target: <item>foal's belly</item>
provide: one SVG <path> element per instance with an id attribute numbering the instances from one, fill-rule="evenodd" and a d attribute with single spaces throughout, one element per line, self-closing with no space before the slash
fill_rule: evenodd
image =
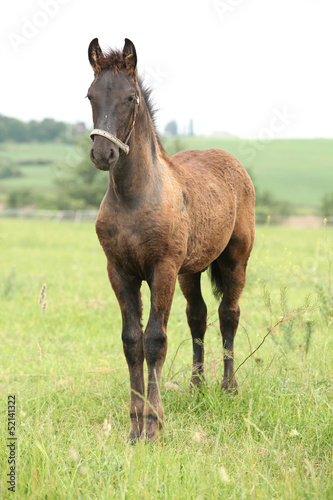
<path id="1" fill-rule="evenodd" d="M 234 229 L 236 217 L 236 209 L 231 198 L 228 204 L 220 204 L 216 203 L 214 207 L 206 205 L 204 209 L 198 210 L 198 204 L 195 204 L 197 214 L 189 213 L 189 219 L 192 223 L 190 224 L 188 229 L 187 252 L 179 272 L 180 274 L 187 273 L 195 273 L 203 270 L 221 254 L 228 244 L 232 235 Z"/>
<path id="2" fill-rule="evenodd" d="M 188 243 L 188 251 L 183 263 L 178 274 L 196 273 L 201 271 L 208 267 L 223 251 L 229 242 L 231 235 L 231 231 L 227 231 L 223 234 L 217 235 L 213 238 L 209 239 L 210 238 L 197 239 L 194 237 L 190 237 Z"/>

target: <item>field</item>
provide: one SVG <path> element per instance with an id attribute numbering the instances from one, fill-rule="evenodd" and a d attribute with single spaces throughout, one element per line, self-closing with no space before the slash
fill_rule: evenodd
<path id="1" fill-rule="evenodd" d="M 1 158 L 8 161 L 15 167 L 19 167 L 22 173 L 22 177 L 11 177 L 1 180 L 1 194 L 7 191 L 12 187 L 24 187 L 49 189 L 53 189 L 53 183 L 57 168 L 66 163 L 66 157 L 73 146 L 57 143 L 6 143 L 0 145 L 0 154 Z"/>
<path id="2" fill-rule="evenodd" d="M 254 179 L 257 188 L 262 191 L 269 190 L 275 199 L 290 202 L 297 213 L 306 213 L 316 214 L 324 194 L 332 191 L 333 179 L 333 139 L 293 140 L 245 140 L 233 138 L 209 137 L 181 137 L 165 139 L 165 146 L 168 152 L 172 154 L 181 149 L 205 149 L 213 147 L 224 149 L 235 155 L 249 170 Z M 12 167 L 20 170 L 22 177 L 10 177 L 1 179 L 0 188 L 0 202 L 4 203 L 9 192 L 14 189 L 26 188 L 36 193 L 52 193 L 56 188 L 54 180 L 60 171 L 65 171 L 76 164 L 85 154 L 75 145 L 56 143 L 45 143 L 19 144 L 8 143 L 0 145 L 0 161 L 11 162 Z"/>
<path id="3" fill-rule="evenodd" d="M 238 370 L 239 395 L 233 396 L 220 393 L 222 351 L 217 322 L 217 306 L 211 294 L 208 279 L 204 275 L 203 286 L 209 313 L 209 325 L 206 337 L 206 365 L 207 387 L 200 393 L 190 391 L 191 344 L 184 311 L 186 304 L 177 287 L 168 328 L 168 353 L 162 376 L 161 394 L 165 413 L 165 425 L 158 444 L 128 445 L 129 421 L 129 384 L 126 363 L 122 350 L 120 313 L 106 276 L 105 259 L 91 224 L 59 223 L 0 219 L 0 248 L 2 265 L 0 271 L 1 400 L 0 437 L 2 443 L 0 498 L 65 499 L 143 499 L 147 498 L 182 499 L 329 499 L 333 498 L 332 446 L 333 440 L 332 391 L 333 381 L 332 230 L 300 230 L 266 226 L 257 229 L 256 243 L 248 268 L 248 280 L 241 302 L 241 319 L 236 341 L 235 361 L 238 367 L 265 338 L 265 342 Z M 11 394 L 16 397 L 16 496 L 7 490 L 9 464 L 7 400 Z M 44 310 L 38 299 L 43 283 L 47 284 Z M 147 318 L 149 298 L 147 287 L 143 287 L 144 309 Z"/>
<path id="4" fill-rule="evenodd" d="M 21 176 L 14 176 L 0 179 L 0 203 L 4 204 L 7 196 L 10 191 L 20 189 L 27 189 L 36 194 L 40 192 L 48 193 L 56 191 L 55 179 L 60 171 L 76 164 L 82 158 L 78 146 L 53 142 L 49 143 L 4 143 L 0 144 L 0 161 L 8 165 L 12 168 L 20 170 Z"/>
<path id="5" fill-rule="evenodd" d="M 332 191 L 329 187 L 333 185 L 333 140 L 327 139 L 299 140 L 295 139 L 287 140 L 249 140 L 230 138 L 209 137 L 205 138 L 190 137 L 183 141 L 182 149 L 205 149 L 213 147 L 224 149 L 239 159 L 252 175 L 256 184 L 259 189 L 271 191 L 277 200 L 284 200 L 303 207 L 317 207 L 324 193 Z M 182 137 L 179 141 L 182 145 Z"/>

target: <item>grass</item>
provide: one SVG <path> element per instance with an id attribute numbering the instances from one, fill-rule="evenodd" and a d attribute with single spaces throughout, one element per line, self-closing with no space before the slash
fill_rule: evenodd
<path id="1" fill-rule="evenodd" d="M 333 353 L 332 326 L 333 321 L 331 272 L 333 233 L 329 230 L 295 230 L 268 226 L 257 229 L 256 245 L 249 264 L 247 284 L 241 302 L 242 316 L 236 340 L 236 367 L 257 347 L 272 325 L 297 307 L 304 312 L 276 327 L 259 350 L 238 371 L 239 394 L 233 397 L 220 392 L 222 351 L 217 322 L 217 306 L 211 294 L 207 276 L 202 281 L 209 312 L 209 325 L 206 338 L 206 365 L 207 385 L 202 394 L 189 392 L 192 350 L 184 312 L 185 302 L 177 286 L 168 329 L 168 356 L 163 370 L 161 391 L 165 414 L 165 425 L 158 444 L 131 446 L 127 444 L 129 429 L 129 384 L 126 363 L 122 350 L 120 313 L 107 279 L 104 254 L 99 246 L 92 224 L 60 223 L 1 219 L 0 224 L 0 249 L 3 265 L 0 271 L 0 328 L 2 361 L 0 375 L 1 404 L 0 425 L 1 455 L 0 496 L 9 499 L 12 494 L 7 491 L 8 457 L 5 445 L 8 437 L 6 408 L 8 395 L 16 395 L 17 476 L 16 481 L 16 498 L 42 499 L 82 498 L 86 499 L 151 498 L 207 499 L 214 498 L 331 499 L 333 494 L 332 465 L 333 421 L 332 417 Z M 37 301 L 43 282 L 47 284 L 45 312 Z M 147 319 L 149 296 L 147 287 L 142 288 Z"/>

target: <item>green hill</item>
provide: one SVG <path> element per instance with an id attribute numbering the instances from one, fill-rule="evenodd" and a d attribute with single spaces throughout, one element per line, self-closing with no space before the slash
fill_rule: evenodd
<path id="1" fill-rule="evenodd" d="M 238 158 L 249 171 L 253 179 L 258 193 L 268 192 L 276 200 L 291 203 L 293 212 L 304 213 L 316 213 L 323 197 L 326 193 L 333 192 L 333 139 L 289 140 L 246 140 L 234 138 L 214 137 L 167 137 L 164 141 L 165 148 L 170 155 L 182 149 L 199 149 L 218 148 L 226 150 Z M 54 180 L 60 169 L 64 172 L 89 155 L 88 148 L 85 154 L 75 145 L 52 142 L 53 143 L 0 143 L 0 204 L 5 205 L 11 192 L 25 190 L 30 192 L 30 199 L 40 199 L 41 193 L 46 196 L 60 188 L 55 185 Z M 86 148 L 91 147 L 88 140 Z"/>
<path id="2" fill-rule="evenodd" d="M 234 138 L 212 137 L 181 137 L 176 139 L 168 138 L 165 142 L 167 148 L 172 149 L 178 146 L 182 149 L 199 149 L 218 148 L 226 150 L 239 159 L 252 175 L 257 189 L 270 191 L 277 200 L 285 200 L 293 204 L 314 209 L 318 206 L 325 193 L 333 191 L 333 139 L 307 139 L 301 140 L 295 139 L 285 140 L 279 139 L 271 140 L 245 140 Z"/>
<path id="3" fill-rule="evenodd" d="M 66 154 L 75 146 L 56 142 L 42 143 L 20 143 L 6 142 L 0 144 L 0 203 L 2 206 L 7 204 L 10 193 L 25 193 L 24 196 L 18 197 L 23 201 L 17 205 L 24 204 L 24 200 L 28 200 L 26 204 L 33 204 L 33 201 L 42 193 L 49 193 L 55 191 L 54 178 L 59 167 L 66 164 Z"/>

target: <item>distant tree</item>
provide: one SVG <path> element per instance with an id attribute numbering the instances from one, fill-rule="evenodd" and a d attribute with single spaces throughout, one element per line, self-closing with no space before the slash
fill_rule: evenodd
<path id="1" fill-rule="evenodd" d="M 173 120 L 169 122 L 168 123 L 165 128 L 165 133 L 166 135 L 177 136 L 178 134 L 178 126 L 176 121 L 174 120 Z"/>
<path id="2" fill-rule="evenodd" d="M 333 192 L 329 193 L 326 193 L 321 200 L 320 213 L 323 217 L 328 217 L 333 216 Z"/>
<path id="3" fill-rule="evenodd" d="M 23 175 L 22 171 L 14 165 L 12 161 L 8 158 L 4 157 L 0 157 L 0 179 L 16 177 L 22 177 Z"/>
<path id="4" fill-rule="evenodd" d="M 261 191 L 257 186 L 256 191 L 256 215 L 272 215 L 287 216 L 291 215 L 293 207 L 290 202 L 276 199 L 274 195 L 271 191 L 267 190 Z"/>
<path id="5" fill-rule="evenodd" d="M 66 205 L 67 208 L 98 208 L 102 199 L 105 194 L 108 184 L 108 174 L 97 169 L 90 159 L 89 154 L 92 143 L 88 135 L 80 140 L 78 145 L 82 153 L 82 160 L 73 166 L 67 165 L 63 168 L 58 177 L 56 182 L 60 191 L 60 197 Z"/>
<path id="6" fill-rule="evenodd" d="M 7 127 L 5 123 L 2 119 L 2 117 L 0 114 L 0 142 L 3 142 L 7 140 L 8 136 L 8 132 Z"/>
<path id="7" fill-rule="evenodd" d="M 75 142 L 78 136 L 82 135 L 85 131 L 85 127 L 83 123 L 72 126 L 73 131 L 69 138 L 67 133 L 66 135 L 67 124 L 63 122 L 59 122 L 50 118 L 46 118 L 40 122 L 33 120 L 27 123 L 17 119 L 0 115 L 0 142 L 8 141 L 21 142 L 29 142 L 33 141 L 40 142 L 58 141 Z"/>
<path id="8" fill-rule="evenodd" d="M 250 176 L 254 186 L 256 195 L 256 214 L 260 216 L 276 215 L 281 216 L 288 216 L 292 214 L 293 207 L 290 202 L 276 199 L 273 192 L 267 189 L 263 190 L 258 186 L 255 174 L 251 168 L 246 169 Z"/>
<path id="9" fill-rule="evenodd" d="M 65 136 L 66 127 L 65 123 L 61 122 L 57 122 L 54 120 L 49 118 L 45 118 L 39 125 L 39 127 L 34 127 L 37 134 L 33 139 L 39 141 L 44 142 L 53 141 L 57 139 L 64 138 Z"/>
<path id="10" fill-rule="evenodd" d="M 17 189 L 12 189 L 9 193 L 7 197 L 7 206 L 10 208 L 18 208 L 30 205 L 34 205 L 35 202 L 33 192 L 28 188 L 15 188 Z"/>
<path id="11" fill-rule="evenodd" d="M 21 121 L 14 118 L 11 118 L 0 115 L 0 142 L 3 142 L 7 140 L 12 140 L 16 142 L 25 142 L 29 139 L 29 135 L 28 128 L 27 124 Z"/>
<path id="12" fill-rule="evenodd" d="M 10 135 L 12 139 L 13 140 L 17 142 L 28 142 L 29 140 L 29 132 L 27 124 L 18 120 L 13 120 L 11 124 Z"/>
<path id="13" fill-rule="evenodd" d="M 186 149 L 186 144 L 181 137 L 177 136 L 165 141 L 165 146 L 167 153 L 171 156 L 177 153 Z"/>

